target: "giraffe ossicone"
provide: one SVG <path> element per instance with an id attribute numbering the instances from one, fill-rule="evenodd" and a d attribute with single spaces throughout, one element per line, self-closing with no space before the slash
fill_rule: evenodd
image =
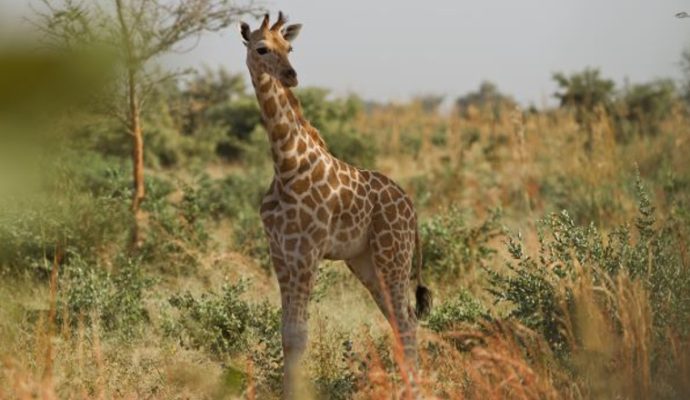
<path id="1" fill-rule="evenodd" d="M 290 89 L 298 84 L 297 75 L 287 58 L 292 49 L 291 42 L 299 35 L 301 24 L 287 25 L 282 11 L 272 26 L 266 13 L 259 29 L 252 31 L 247 24 L 241 23 L 240 32 L 247 51 L 247 64 L 268 135 L 274 167 L 274 178 L 261 204 L 260 213 L 269 244 L 271 258 L 281 291 L 284 364 L 283 393 L 286 398 L 294 397 L 295 376 L 307 342 L 307 312 L 309 297 L 314 284 L 318 261 L 323 259 L 342 260 L 364 285 L 392 326 L 403 347 L 405 358 L 412 372 L 416 369 L 417 359 L 416 331 L 417 317 L 429 312 L 432 293 L 423 285 L 421 277 L 422 260 L 416 213 L 412 202 L 400 186 L 381 173 L 360 169 L 338 159 L 331 154 L 319 133 L 304 117 L 299 102 Z M 415 281 L 416 310 L 410 303 L 411 281 Z M 413 265 L 415 250 L 417 262 Z"/>

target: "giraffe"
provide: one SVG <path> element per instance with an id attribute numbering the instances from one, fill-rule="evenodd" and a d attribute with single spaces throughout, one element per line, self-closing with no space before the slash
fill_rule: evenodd
<path id="1" fill-rule="evenodd" d="M 299 363 L 307 343 L 307 312 L 309 297 L 314 284 L 318 262 L 323 259 L 343 260 L 351 271 L 366 288 L 398 336 L 403 347 L 405 360 L 413 372 L 417 364 L 416 333 L 417 318 L 427 314 L 431 306 L 431 292 L 423 283 L 421 277 L 422 259 L 416 212 L 412 202 L 400 186 L 381 173 L 357 168 L 332 156 L 317 129 L 304 118 L 299 102 L 290 89 L 298 85 L 297 75 L 287 58 L 301 29 L 301 24 L 286 25 L 286 20 L 281 11 L 276 22 L 269 27 L 269 14 L 265 15 L 260 27 L 253 32 L 245 22 L 240 23 L 240 32 L 247 52 L 246 61 L 268 136 L 274 168 L 274 178 L 261 203 L 260 214 L 269 245 L 270 256 L 280 288 L 282 309 L 281 333 L 284 359 L 283 382 L 283 398 L 292 398 Z M 416 281 L 416 308 L 412 308 L 409 297 L 410 281 Z M 413 262 L 415 249 L 418 253 L 414 267 Z"/>

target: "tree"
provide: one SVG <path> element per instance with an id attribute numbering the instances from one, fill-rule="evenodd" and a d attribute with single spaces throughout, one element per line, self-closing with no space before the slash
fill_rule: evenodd
<path id="1" fill-rule="evenodd" d="M 677 93 L 673 81 L 666 79 L 643 84 L 636 84 L 630 87 L 623 95 L 622 100 L 624 111 L 624 118 L 635 126 L 641 133 L 645 134 L 654 135 L 658 133 L 659 125 L 671 112 L 677 100 Z"/>
<path id="2" fill-rule="evenodd" d="M 613 99 L 615 85 L 613 80 L 601 78 L 599 69 L 587 68 L 584 71 L 567 76 L 562 73 L 554 73 L 553 78 L 558 85 L 560 90 L 553 95 L 560 100 L 560 106 L 563 108 L 573 109 L 575 112 L 575 120 L 585 129 L 587 136 L 584 146 L 585 150 L 589 153 L 593 149 L 594 135 L 593 123 L 596 109 L 602 107 L 606 110 L 610 110 Z"/>
<path id="3" fill-rule="evenodd" d="M 554 73 L 553 78 L 558 85 L 560 90 L 553 95 L 560 100 L 560 106 L 564 108 L 574 108 L 577 112 L 576 116 L 579 122 L 583 122 L 587 114 L 593 112 L 597 106 L 602 106 L 608 107 L 611 102 L 614 91 L 615 85 L 612 80 L 601 78 L 599 69 L 587 68 L 584 71 L 567 76 L 562 73 Z"/>
<path id="4" fill-rule="evenodd" d="M 44 10 L 36 10 L 37 17 L 34 21 L 44 37 L 46 43 L 63 48 L 77 48 L 81 46 L 97 46 L 104 49 L 113 56 L 118 74 L 112 96 L 98 98 L 99 109 L 120 121 L 132 138 L 133 192 L 131 208 L 133 216 L 132 243 L 136 249 L 142 241 L 141 225 L 143 217 L 141 205 L 145 197 L 144 174 L 144 139 L 141 115 L 147 96 L 155 86 L 166 80 L 175 77 L 175 73 L 158 73 L 151 67 L 158 57 L 172 51 L 187 51 L 192 47 L 180 48 L 181 45 L 198 38 L 202 33 L 219 31 L 227 27 L 241 15 L 259 11 L 250 4 L 238 6 L 227 0 L 120 0 L 80 2 L 76 0 L 43 0 Z"/>
<path id="5" fill-rule="evenodd" d="M 681 70 L 683 76 L 682 89 L 682 94 L 685 101 L 690 105 L 690 46 L 682 52 L 680 64 Z"/>
<path id="6" fill-rule="evenodd" d="M 458 98 L 455 103 L 457 109 L 463 116 L 467 116 L 470 109 L 475 108 L 481 111 L 493 113 L 494 118 L 499 119 L 501 109 L 510 109 L 514 108 L 516 104 L 514 100 L 509 96 L 502 94 L 494 83 L 487 81 L 482 81 L 478 91 L 468 93 Z"/>

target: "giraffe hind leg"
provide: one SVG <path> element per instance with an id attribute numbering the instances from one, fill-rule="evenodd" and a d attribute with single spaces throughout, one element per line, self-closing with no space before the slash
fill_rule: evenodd
<path id="1" fill-rule="evenodd" d="M 399 339 L 404 351 L 406 362 L 416 367 L 417 359 L 416 332 L 416 321 L 413 310 L 410 306 L 408 293 L 409 289 L 409 274 L 403 272 L 403 268 L 396 268 L 396 265 L 391 265 L 397 260 L 391 261 L 388 265 L 370 249 L 352 259 L 345 261 L 349 268 L 368 290 L 378 307 L 389 322 L 395 334 Z"/>

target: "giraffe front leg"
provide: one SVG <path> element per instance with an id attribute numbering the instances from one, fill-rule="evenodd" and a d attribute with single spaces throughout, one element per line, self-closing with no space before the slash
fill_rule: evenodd
<path id="1" fill-rule="evenodd" d="M 277 264 L 274 256 L 274 264 L 280 285 L 282 309 L 282 321 L 281 330 L 284 361 L 283 372 L 283 399 L 294 399 L 299 398 L 302 366 L 301 364 L 302 356 L 306 348 L 308 335 L 308 304 L 315 277 L 315 269 L 313 263 L 294 260 L 278 260 Z"/>

